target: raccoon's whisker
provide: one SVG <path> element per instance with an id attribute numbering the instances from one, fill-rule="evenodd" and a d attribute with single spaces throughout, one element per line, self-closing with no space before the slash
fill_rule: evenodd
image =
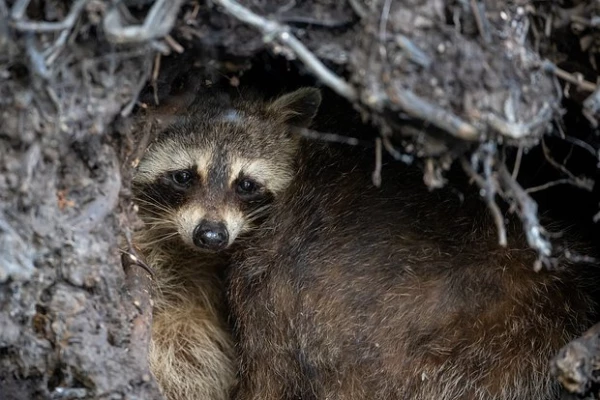
<path id="1" fill-rule="evenodd" d="M 246 221 L 247 223 L 251 224 L 255 222 L 261 218 L 266 216 L 266 212 L 265 214 L 261 214 L 255 215 L 250 218 L 247 218 Z"/>
<path id="2" fill-rule="evenodd" d="M 164 206 L 157 204 L 148 203 L 146 204 L 138 204 L 139 209 L 145 211 L 147 212 L 145 213 L 150 213 L 158 215 L 158 211 L 159 211 L 165 214 L 171 214 L 169 213 L 173 212 Z"/>
<path id="3" fill-rule="evenodd" d="M 168 213 L 172 213 L 172 210 L 169 209 L 164 205 L 158 202 L 154 201 L 150 201 L 142 198 L 137 197 L 132 200 L 141 208 L 148 209 L 148 208 L 144 206 L 149 206 L 153 209 L 164 211 Z"/>
<path id="4" fill-rule="evenodd" d="M 154 246 L 165 241 L 169 239 L 170 238 L 160 238 L 162 239 L 152 240 L 154 241 L 149 241 L 146 243 L 145 244 L 146 248 L 148 246 Z"/>
<path id="5" fill-rule="evenodd" d="M 143 215 L 142 220 L 145 224 L 153 224 L 158 223 L 166 225 L 170 225 L 173 226 L 174 222 L 170 219 L 168 217 L 160 218 L 162 217 L 144 216 Z"/>
<path id="6" fill-rule="evenodd" d="M 272 206 L 270 204 L 258 208 L 249 213 L 247 217 L 248 220 L 252 220 L 254 218 L 258 216 L 260 216 Z"/>
<path id="7" fill-rule="evenodd" d="M 165 241 L 177 236 L 178 234 L 177 232 L 173 232 L 165 235 L 158 236 L 153 240 L 143 242 L 145 246 L 154 245 L 161 242 Z"/>
<path id="8" fill-rule="evenodd" d="M 147 223 L 146 222 L 145 227 L 147 230 L 155 232 L 160 231 L 165 231 L 169 233 L 173 232 L 172 225 L 168 224 L 160 223 Z"/>
<path id="9" fill-rule="evenodd" d="M 172 224 L 171 221 L 164 218 L 145 216 L 144 215 L 143 220 L 146 223 L 150 223 L 159 222 L 165 224 Z"/>
<path id="10" fill-rule="evenodd" d="M 169 235 L 175 235 L 178 233 L 173 231 L 170 226 L 151 225 L 147 225 L 149 226 L 146 226 L 146 230 L 151 236 L 152 237 L 161 237 Z"/>
<path id="11" fill-rule="evenodd" d="M 178 235 L 178 232 L 170 230 L 165 230 L 159 231 L 158 229 L 156 230 L 155 230 L 151 236 L 155 238 L 171 237 L 174 236 Z"/>

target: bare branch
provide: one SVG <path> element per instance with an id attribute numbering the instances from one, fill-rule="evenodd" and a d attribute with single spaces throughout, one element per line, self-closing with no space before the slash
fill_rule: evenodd
<path id="1" fill-rule="evenodd" d="M 483 192 L 482 194 L 490 211 L 492 214 L 497 230 L 499 245 L 505 247 L 507 244 L 507 235 L 503 217 L 500 209 L 495 200 L 495 194 L 496 192 L 494 188 L 497 183 L 491 181 L 491 176 L 485 178 L 477 174 L 471 164 L 463 157 L 460 160 L 462 168 L 467 174 L 480 188 Z"/>
<path id="2" fill-rule="evenodd" d="M 523 146 L 520 145 L 517 152 L 512 174 L 511 175 L 513 179 L 516 179 L 518 176 L 522 159 L 523 151 Z"/>
<path id="3" fill-rule="evenodd" d="M 392 92 L 391 86 L 388 90 L 388 95 L 393 103 L 398 105 L 403 111 L 412 116 L 428 122 L 437 127 L 460 139 L 467 141 L 475 141 L 479 140 L 479 134 L 477 129 L 473 126 L 454 114 L 442 108 L 432 104 L 416 95 L 411 90 L 393 88 L 396 89 Z"/>
<path id="4" fill-rule="evenodd" d="M 238 19 L 258 29 L 263 35 L 263 39 L 266 43 L 276 40 L 282 45 L 290 49 L 305 65 L 305 66 L 335 92 L 351 101 L 357 99 L 357 94 L 355 89 L 329 69 L 309 50 L 294 36 L 290 32 L 289 27 L 272 20 L 270 20 L 256 14 L 247 8 L 242 6 L 235 1 L 231 0 L 212 0 L 217 4 L 224 8 L 226 12 Z"/>
<path id="5" fill-rule="evenodd" d="M 339 134 L 320 132 L 306 128 L 294 127 L 294 132 L 306 138 L 328 142 L 344 144 L 354 146 L 358 145 L 362 145 L 366 147 L 370 147 L 372 145 L 371 142 L 363 141 L 353 137 L 338 135 Z"/>
<path id="6" fill-rule="evenodd" d="M 514 139 L 518 139 L 526 137 L 530 135 L 532 130 L 537 127 L 550 121 L 552 116 L 552 109 L 549 104 L 545 103 L 540 110 L 537 115 L 533 117 L 531 121 L 527 123 L 516 123 L 507 121 L 500 118 L 496 115 L 491 113 L 486 113 L 482 116 L 482 120 L 488 124 L 493 129 L 503 135 Z"/>
<path id="7" fill-rule="evenodd" d="M 543 229 L 539 222 L 537 213 L 538 209 L 537 204 L 511 175 L 504 164 L 501 164 L 498 169 L 498 181 L 504 192 L 505 198 L 512 201 L 517 208 L 519 216 L 522 222 L 528 244 L 537 251 L 541 261 L 547 263 L 552 251 L 552 247 L 549 241 L 543 235 Z"/>
<path id="8" fill-rule="evenodd" d="M 485 11 L 484 4 L 479 2 L 476 0 L 470 0 L 471 9 L 475 18 L 476 24 L 479 32 L 483 39 L 485 43 L 491 43 L 491 35 L 489 30 L 489 26 L 485 18 Z"/>
<path id="9" fill-rule="evenodd" d="M 524 190 L 528 193 L 532 193 L 540 191 L 562 184 L 573 184 L 573 181 L 569 179 L 563 178 L 565 179 L 560 179 L 553 181 L 548 182 L 544 184 L 533 187 L 531 187 Z"/>
<path id="10" fill-rule="evenodd" d="M 551 62 L 546 60 L 542 64 L 541 66 L 544 71 L 551 73 L 555 75 L 561 79 L 575 85 L 581 89 L 591 92 L 593 92 L 598 89 L 597 85 L 591 82 L 585 80 L 581 74 L 575 75 L 564 70 L 558 67 Z"/>
<path id="11" fill-rule="evenodd" d="M 428 68 L 431 66 L 432 62 L 431 58 L 421 49 L 409 39 L 403 35 L 396 35 L 396 42 L 408 56 L 412 61 L 418 64 L 424 68 Z"/>
<path id="12" fill-rule="evenodd" d="M 127 26 L 123 19 L 120 11 L 117 6 L 113 6 L 106 14 L 103 21 L 103 25 L 108 41 L 115 43 L 140 43 L 164 37 L 169 33 L 173 26 L 179 10 L 184 0 L 157 0 L 152 6 L 145 19 L 142 25 L 131 25 Z"/>
<path id="13" fill-rule="evenodd" d="M 170 35 L 166 35 L 165 38 L 165 42 L 176 52 L 180 54 L 184 52 L 184 47 L 180 44 Z"/>
<path id="14" fill-rule="evenodd" d="M 380 188 L 382 180 L 381 176 L 382 164 L 382 143 L 381 138 L 377 137 L 375 143 L 375 168 L 372 175 L 372 179 L 374 186 Z"/>
<path id="15" fill-rule="evenodd" d="M 561 138 L 568 142 L 573 144 L 587 151 L 593 156 L 599 159 L 600 161 L 600 152 L 595 149 L 590 145 L 582 140 L 579 139 L 571 136 L 565 135 Z"/>
<path id="16" fill-rule="evenodd" d="M 588 191 L 592 191 L 594 186 L 595 181 L 593 179 L 585 178 L 581 178 L 577 177 L 570 172 L 566 167 L 555 160 L 552 156 L 549 149 L 546 144 L 544 139 L 541 141 L 543 153 L 547 161 L 555 168 L 567 175 L 569 179 L 554 181 L 559 183 L 552 184 L 552 182 L 548 183 L 548 187 L 556 185 L 554 184 L 566 183 L 570 184 L 574 186 Z M 541 190 L 545 188 L 543 184 L 539 189 L 533 188 L 528 189 L 531 193 L 532 189 L 536 189 L 532 191 Z"/>

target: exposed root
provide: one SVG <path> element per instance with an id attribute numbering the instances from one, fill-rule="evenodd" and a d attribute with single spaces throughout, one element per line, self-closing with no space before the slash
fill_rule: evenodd
<path id="1" fill-rule="evenodd" d="M 141 25 L 129 25 L 124 21 L 120 8 L 116 5 L 110 8 L 105 17 L 103 26 L 108 40 L 114 43 L 143 43 L 164 37 L 169 33 L 173 26 L 179 10 L 184 0 L 157 0 L 150 9 L 144 21 Z"/>
<path id="2" fill-rule="evenodd" d="M 276 41 L 290 49 L 296 57 L 303 62 L 310 71 L 325 84 L 337 93 L 351 101 L 357 99 L 357 94 L 355 89 L 329 69 L 309 50 L 292 34 L 290 28 L 277 22 L 263 17 L 253 12 L 249 9 L 232 0 L 212 0 L 217 4 L 224 8 L 224 10 L 238 19 L 258 29 L 263 35 L 263 40 L 267 43 Z"/>

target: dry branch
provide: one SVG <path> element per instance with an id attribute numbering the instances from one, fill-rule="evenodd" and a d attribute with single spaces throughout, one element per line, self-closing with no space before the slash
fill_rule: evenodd
<path id="1" fill-rule="evenodd" d="M 568 184 L 592 192 L 595 182 L 593 179 L 577 177 L 570 172 L 565 165 L 561 164 L 553 158 L 544 140 L 542 139 L 541 143 L 544 156 L 548 163 L 567 176 L 567 178 L 561 179 L 532 188 L 528 188 L 527 192 L 531 193 L 532 192 L 542 190 L 546 188 L 560 184 Z"/>
<path id="2" fill-rule="evenodd" d="M 561 79 L 565 81 L 575 85 L 581 89 L 591 92 L 595 91 L 598 87 L 593 83 L 585 80 L 581 74 L 573 74 L 566 71 L 558 67 L 554 64 L 549 61 L 544 61 L 542 64 L 542 68 L 547 72 L 552 73 Z"/>
<path id="3" fill-rule="evenodd" d="M 258 29 L 263 35 L 263 39 L 266 44 L 275 40 L 292 51 L 305 65 L 319 79 L 337 93 L 351 101 L 357 99 L 357 94 L 355 89 L 325 66 L 322 62 L 295 37 L 290 32 L 289 27 L 272 20 L 267 19 L 253 12 L 249 9 L 232 0 L 214 0 L 214 3 L 219 5 L 224 8 L 227 12 L 236 18 Z"/>
<path id="4" fill-rule="evenodd" d="M 539 259 L 535 266 L 538 271 L 541 268 L 542 264 L 549 265 L 552 248 L 551 244 L 543 234 L 543 229 L 538 218 L 538 209 L 537 204 L 511 175 L 502 162 L 498 169 L 498 182 L 505 198 L 513 203 L 516 207 L 523 226 L 527 241 L 530 247 L 537 251 Z"/>
<path id="5" fill-rule="evenodd" d="M 320 132 L 306 128 L 294 127 L 294 132 L 303 137 L 314 140 L 318 140 L 333 143 L 339 143 L 354 146 L 360 145 L 366 147 L 370 147 L 372 143 L 363 141 L 353 137 L 344 136 L 337 134 L 324 132 Z"/>
<path id="6" fill-rule="evenodd" d="M 461 164 L 463 169 L 467 174 L 480 188 L 483 192 L 483 196 L 489 209 L 492 214 L 497 230 L 499 245 L 505 247 L 507 244 L 507 238 L 506 229 L 503 216 L 500 209 L 495 200 L 497 181 L 493 180 L 491 172 L 491 161 L 487 162 L 486 173 L 485 177 L 478 175 L 474 167 L 477 163 L 472 159 L 471 164 L 463 157 L 461 160 Z"/>
<path id="7" fill-rule="evenodd" d="M 516 209 L 521 220 L 528 244 L 533 249 L 538 253 L 538 259 L 534 267 L 538 271 L 543 265 L 550 266 L 551 262 L 552 246 L 550 242 L 544 235 L 544 229 L 539 222 L 537 204 L 521 186 L 516 180 L 516 173 L 510 173 L 503 162 L 499 160 L 495 143 L 489 143 L 481 146 L 472 156 L 470 162 L 463 157 L 460 163 L 469 177 L 475 181 L 482 191 L 483 196 L 494 218 L 498 233 L 500 245 L 505 246 L 507 243 L 504 219 L 495 199 L 496 194 L 499 194 Z"/>
<path id="8" fill-rule="evenodd" d="M 114 43 L 144 43 L 156 39 L 164 37 L 169 34 L 175 22 L 179 10 L 184 0 L 157 0 L 153 5 L 147 15 L 142 25 L 127 25 L 123 20 L 120 9 L 115 5 L 108 11 L 104 19 L 104 29 L 108 40 Z"/>
<path id="9" fill-rule="evenodd" d="M 457 138 L 466 141 L 477 141 L 479 138 L 479 132 L 475 127 L 454 114 L 419 97 L 409 90 L 393 88 L 389 87 L 387 92 L 391 109 L 405 112 L 410 115 L 423 121 L 430 123 Z"/>

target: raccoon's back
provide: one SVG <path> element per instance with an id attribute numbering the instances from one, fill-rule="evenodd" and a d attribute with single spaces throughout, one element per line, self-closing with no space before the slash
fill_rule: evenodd
<path id="1" fill-rule="evenodd" d="M 385 177 L 383 190 L 370 189 L 368 170 L 357 167 L 340 172 L 339 165 L 326 168 L 302 172 L 262 232 L 231 272 L 230 297 L 238 328 L 243 363 L 249 370 L 266 369 L 255 376 L 283 377 L 289 397 L 363 399 L 369 398 L 404 399 L 502 399 L 545 398 L 556 396 L 547 376 L 549 359 L 559 348 L 586 327 L 594 303 L 583 294 L 579 280 L 567 273 L 533 273 L 533 254 L 522 242 L 507 250 L 497 248 L 493 227 L 474 217 L 472 211 L 440 193 L 427 193 L 418 180 L 399 181 L 398 176 Z M 260 359 L 267 355 L 279 354 L 281 361 Z M 279 349 L 273 353 L 265 350 L 270 347 Z"/>

